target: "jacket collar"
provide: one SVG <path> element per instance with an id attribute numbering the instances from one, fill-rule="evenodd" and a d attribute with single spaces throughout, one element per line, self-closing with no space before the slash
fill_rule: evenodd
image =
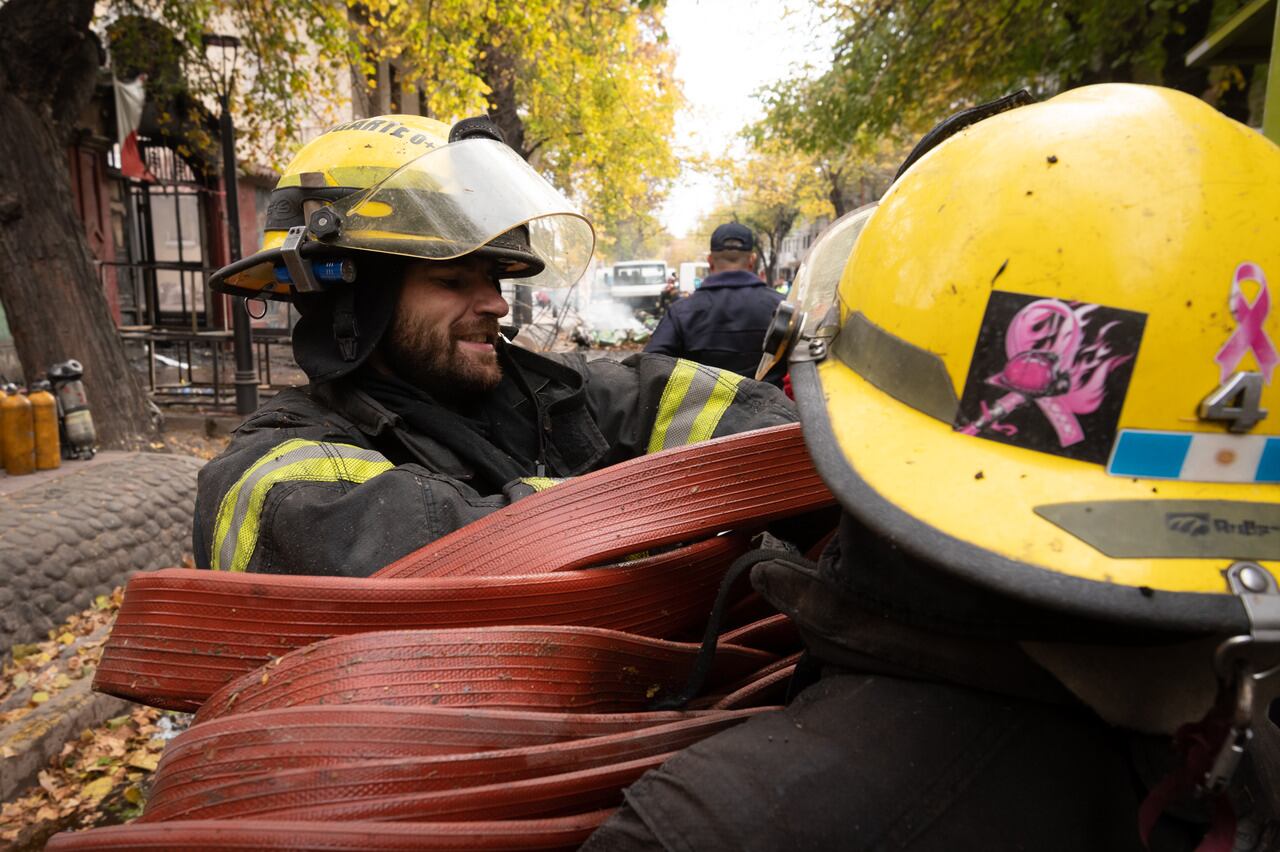
<path id="1" fill-rule="evenodd" d="M 325 382 L 308 386 L 309 394 L 351 422 L 353 426 L 372 440 L 397 442 L 413 460 L 430 470 L 465 482 L 473 478 L 474 474 L 447 446 L 427 436 L 406 428 L 403 418 L 367 393 L 359 389 L 358 382 L 350 377 L 336 382 Z"/>
<path id="2" fill-rule="evenodd" d="M 1054 704 L 1075 704 L 1073 695 L 1013 642 L 943 634 L 876 612 L 827 582 L 820 572 L 794 562 L 775 560 L 756 565 L 751 574 L 752 585 L 765 599 L 792 618 L 807 647 L 819 660 L 851 671 L 946 683 Z M 823 561 L 832 558 L 830 549 Z"/>
<path id="3" fill-rule="evenodd" d="M 537 395 L 547 407 L 552 407 L 562 400 L 575 396 L 583 389 L 584 379 L 578 371 L 522 347 L 511 344 L 502 344 L 502 358 L 512 360 L 522 372 L 531 392 Z M 513 406 L 529 403 L 528 397 L 507 377 L 494 392 L 504 394 L 507 402 Z"/>
<path id="4" fill-rule="evenodd" d="M 407 427 L 402 417 L 359 388 L 358 376 L 332 382 L 312 383 L 307 390 L 309 394 L 350 421 L 358 430 L 373 439 L 397 441 L 417 461 L 432 471 L 464 481 L 472 479 L 475 473 L 446 446 Z M 570 400 L 582 400 L 585 382 L 581 373 L 571 367 L 514 345 L 506 345 L 502 356 L 517 362 L 531 388 L 553 419 L 563 410 L 567 414 L 577 408 Z M 552 452 L 561 467 L 572 475 L 587 469 L 607 451 L 607 444 L 594 427 L 582 432 L 591 421 L 583 409 L 581 416 L 589 422 L 573 431 L 571 446 L 558 446 L 558 432 L 553 433 Z M 504 404 L 515 406 L 531 404 L 508 375 L 493 392 Z"/>
<path id="5" fill-rule="evenodd" d="M 586 380 L 582 371 L 560 361 L 514 345 L 505 345 L 502 355 L 517 365 L 543 411 L 536 415 L 540 421 L 545 414 L 551 424 L 547 457 L 553 468 L 563 476 L 577 475 L 588 470 L 600 460 L 609 449 L 609 445 L 593 419 L 586 404 Z M 514 405 L 529 404 L 528 398 L 514 388 L 514 382 L 509 378 L 504 380 L 503 386 L 510 385 L 508 403 Z"/>
<path id="6" fill-rule="evenodd" d="M 743 270 L 731 270 L 712 274 L 703 280 L 700 289 L 711 289 L 731 287 L 756 286 L 765 286 L 765 282 L 753 273 Z"/>

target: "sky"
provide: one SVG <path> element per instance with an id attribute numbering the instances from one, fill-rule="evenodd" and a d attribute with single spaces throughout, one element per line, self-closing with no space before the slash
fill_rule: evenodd
<path id="1" fill-rule="evenodd" d="M 828 63 L 834 34 L 819 26 L 817 14 L 806 0 L 668 0 L 664 19 L 669 39 L 677 54 L 676 75 L 681 82 L 687 104 L 675 121 L 674 143 L 678 155 L 745 153 L 745 143 L 736 136 L 740 130 L 763 113 L 755 94 L 762 86 L 791 75 L 807 62 L 818 65 Z M 714 178 L 686 170 L 675 183 L 660 217 L 670 233 L 679 238 L 694 228 L 700 216 L 715 206 L 719 191 Z"/>

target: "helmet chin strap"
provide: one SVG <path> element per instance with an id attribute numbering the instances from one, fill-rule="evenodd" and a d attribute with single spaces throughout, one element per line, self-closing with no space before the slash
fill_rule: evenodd
<path id="1" fill-rule="evenodd" d="M 355 288 L 349 285 L 339 288 L 336 293 L 333 314 L 333 334 L 344 362 L 356 361 L 359 332 L 355 310 Z"/>
<path id="2" fill-rule="evenodd" d="M 1181 803 L 1200 800 L 1207 808 L 1211 825 L 1195 852 L 1230 852 L 1236 832 L 1236 816 L 1226 792 L 1252 740 L 1261 738 L 1263 747 L 1271 747 L 1267 707 L 1278 693 L 1280 666 L 1280 588 L 1267 571 L 1255 563 L 1236 562 L 1225 573 L 1233 592 L 1240 596 L 1250 616 L 1251 632 L 1222 641 L 1220 637 L 1206 637 L 1175 645 L 1155 647 L 1086 646 L 1063 643 L 1023 642 L 1023 649 L 1109 724 L 1146 733 L 1172 735 L 1180 762 L 1154 786 L 1140 808 L 1139 831 L 1145 845 L 1164 811 Z M 1256 792 L 1265 798 L 1269 792 L 1265 784 Z"/>

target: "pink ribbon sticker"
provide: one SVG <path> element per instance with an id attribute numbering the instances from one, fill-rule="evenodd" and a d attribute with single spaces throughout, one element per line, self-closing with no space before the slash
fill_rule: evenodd
<path id="1" fill-rule="evenodd" d="M 1260 267 L 1253 263 L 1241 263 L 1235 271 L 1229 298 L 1230 311 L 1237 324 L 1237 328 L 1215 356 L 1215 361 L 1220 365 L 1221 381 L 1225 383 L 1248 352 L 1252 351 L 1264 376 L 1265 381 L 1269 384 L 1276 364 L 1280 361 L 1280 356 L 1265 329 L 1265 323 L 1270 311 L 1270 298 L 1265 275 Z M 1259 286 L 1258 297 L 1251 303 L 1247 300 L 1240 283 L 1247 280 L 1256 281 Z"/>

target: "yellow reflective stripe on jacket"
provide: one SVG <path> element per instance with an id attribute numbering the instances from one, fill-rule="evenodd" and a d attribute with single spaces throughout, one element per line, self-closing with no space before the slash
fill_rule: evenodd
<path id="1" fill-rule="evenodd" d="M 719 370 L 679 358 L 663 391 L 647 451 L 651 453 L 671 447 L 686 445 L 709 439 L 736 395 L 737 388 L 743 377 L 730 371 Z"/>
<path id="2" fill-rule="evenodd" d="M 214 570 L 245 571 L 257 543 L 261 512 L 268 493 L 277 483 L 294 481 L 337 482 L 362 483 L 394 467 L 382 454 L 352 445 L 293 439 L 276 446 L 253 464 L 224 496 L 220 504 L 214 528 L 212 566 Z"/>
<path id="3" fill-rule="evenodd" d="M 519 479 L 520 482 L 532 488 L 535 493 L 546 490 L 564 481 L 562 478 L 540 477 L 524 477 Z"/>

